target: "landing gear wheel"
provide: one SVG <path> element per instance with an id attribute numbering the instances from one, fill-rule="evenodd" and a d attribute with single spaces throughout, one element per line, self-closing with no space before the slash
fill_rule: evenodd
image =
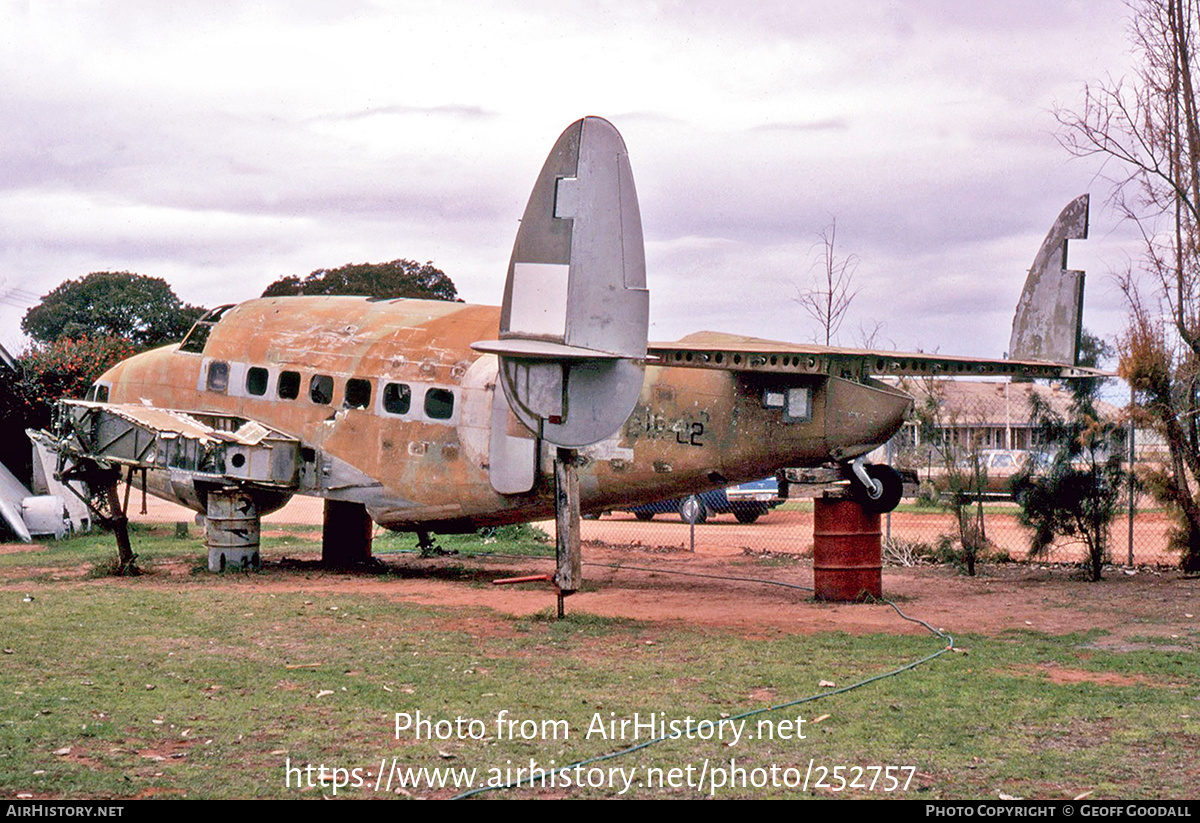
<path id="1" fill-rule="evenodd" d="M 903 482 L 898 472 L 884 464 L 867 464 L 864 468 L 869 477 L 876 482 L 877 488 L 866 488 L 855 476 L 851 475 L 850 486 L 853 499 L 861 505 L 865 511 L 882 514 L 894 510 L 899 503 L 903 493 Z"/>
<path id="2" fill-rule="evenodd" d="M 438 546 L 436 541 L 428 531 L 417 531 L 419 554 L 421 558 L 428 558 L 436 556 L 449 556 L 458 554 L 458 550 L 445 550 Z"/>
<path id="3" fill-rule="evenodd" d="M 637 520 L 642 521 L 650 521 L 654 519 L 655 513 L 653 512 L 643 511 L 641 512 L 635 512 L 635 516 Z"/>

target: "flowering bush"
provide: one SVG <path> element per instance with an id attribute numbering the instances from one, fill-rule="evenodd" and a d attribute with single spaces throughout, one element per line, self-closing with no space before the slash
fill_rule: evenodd
<path id="1" fill-rule="evenodd" d="M 136 348 L 128 341 L 114 337 L 62 340 L 44 345 L 35 345 L 19 357 L 20 375 L 6 375 L 0 391 L 0 413 L 7 424 L 30 428 L 46 427 L 50 421 L 50 410 L 55 400 L 62 397 L 83 397 L 93 382 L 107 369 L 136 352 Z"/>

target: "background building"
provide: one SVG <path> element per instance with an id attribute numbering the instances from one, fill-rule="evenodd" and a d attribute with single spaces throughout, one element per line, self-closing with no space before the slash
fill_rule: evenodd
<path id="1" fill-rule="evenodd" d="M 915 397 L 916 403 L 914 415 L 897 436 L 894 449 L 901 453 L 912 452 L 911 462 L 924 463 L 922 456 L 943 460 L 946 453 L 958 457 L 974 449 L 1005 449 L 1037 451 L 1041 448 L 1038 431 L 1033 423 L 1033 396 L 1037 396 L 1055 412 L 1066 417 L 1070 412 L 1071 392 L 1065 387 L 1056 383 L 932 379 L 905 381 L 901 386 Z M 1118 419 L 1122 411 L 1110 403 L 1098 402 L 1097 409 L 1106 419 Z"/>

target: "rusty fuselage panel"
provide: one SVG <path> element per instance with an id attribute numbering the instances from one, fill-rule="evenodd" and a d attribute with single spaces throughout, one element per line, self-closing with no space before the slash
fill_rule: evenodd
<path id="1" fill-rule="evenodd" d="M 301 492 L 364 503 L 379 524 L 392 528 L 448 531 L 548 517 L 554 513 L 550 448 L 538 444 L 536 478 L 529 492 L 501 495 L 490 483 L 491 404 L 506 402 L 496 386 L 496 357 L 471 351 L 471 342 L 496 336 L 499 308 L 434 301 L 400 300 L 380 301 L 349 297 L 290 297 L 253 300 L 225 311 L 201 346 L 169 346 L 137 355 L 111 369 L 97 381 L 111 403 L 139 403 L 167 409 L 221 413 L 258 421 L 301 440 L 303 457 Z M 810 466 L 856 457 L 886 441 L 899 428 L 912 401 L 908 395 L 865 377 L 648 366 L 639 401 L 617 435 L 581 451 L 585 464 L 579 472 L 583 510 L 643 502 L 762 477 L 789 466 Z M 155 493 L 200 508 L 195 493 L 162 476 L 150 485 Z M 505 435 L 532 439 L 512 418 Z"/>

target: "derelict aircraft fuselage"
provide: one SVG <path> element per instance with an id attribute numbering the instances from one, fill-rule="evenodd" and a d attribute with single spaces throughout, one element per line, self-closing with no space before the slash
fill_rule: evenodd
<path id="1" fill-rule="evenodd" d="M 839 466 L 876 498 L 888 473 L 867 471 L 860 459 L 898 431 L 913 400 L 877 375 L 988 375 L 1061 376 L 1073 374 L 1074 352 L 1045 351 L 1046 330 L 1037 319 L 1054 313 L 1053 302 L 1073 306 L 1076 327 L 1083 275 L 1065 270 L 1065 240 L 1086 235 L 1086 195 L 1072 204 L 1075 223 L 1063 226 L 1066 210 L 1042 248 L 1063 248 L 1062 265 L 1030 274 L 1030 282 L 1079 277 L 1032 301 L 1014 326 L 1014 352 L 1030 349 L 1020 338 L 1031 334 L 1041 348 L 1024 360 L 958 358 L 790 344 L 700 331 L 676 343 L 646 344 L 644 260 L 640 224 L 623 142 L 608 122 L 587 117 L 564 132 L 542 171 L 518 233 L 502 308 L 433 301 L 329 297 L 263 298 L 213 311 L 197 324 L 182 343 L 139 354 L 110 369 L 96 383 L 88 405 L 136 420 L 153 410 L 221 415 L 295 438 L 295 472 L 287 483 L 262 484 L 220 456 L 199 474 L 180 463 L 139 456 L 149 491 L 204 512 L 206 491 L 219 481 L 258 493 L 265 511 L 295 492 L 363 505 L 374 521 L 390 529 L 447 532 L 550 517 L 554 511 L 553 444 L 576 447 L 581 507 L 585 511 L 641 503 L 766 476 L 787 467 Z M 889 488 L 879 508 L 894 506 L 898 491 Z"/>
<path id="2" fill-rule="evenodd" d="M 459 530 L 553 516 L 553 496 L 547 482 L 549 451 L 511 416 L 498 384 L 496 356 L 473 351 L 469 344 L 495 332 L 499 309 L 435 301 L 373 301 L 349 296 L 256 299 L 229 309 L 212 328 L 200 353 L 169 346 L 133 357 L 106 373 L 97 384 L 109 403 L 222 413 L 259 422 L 297 437 L 305 445 L 314 494 L 365 504 L 374 521 L 393 529 Z M 652 500 L 769 475 L 785 466 L 811 466 L 856 457 L 888 439 L 902 423 L 911 398 L 884 384 L 796 371 L 754 372 L 649 365 L 637 404 L 617 434 L 582 450 L 581 493 L 584 510 Z M 190 485 L 164 471 L 151 479 L 150 489 L 203 510 L 203 502 Z"/>

